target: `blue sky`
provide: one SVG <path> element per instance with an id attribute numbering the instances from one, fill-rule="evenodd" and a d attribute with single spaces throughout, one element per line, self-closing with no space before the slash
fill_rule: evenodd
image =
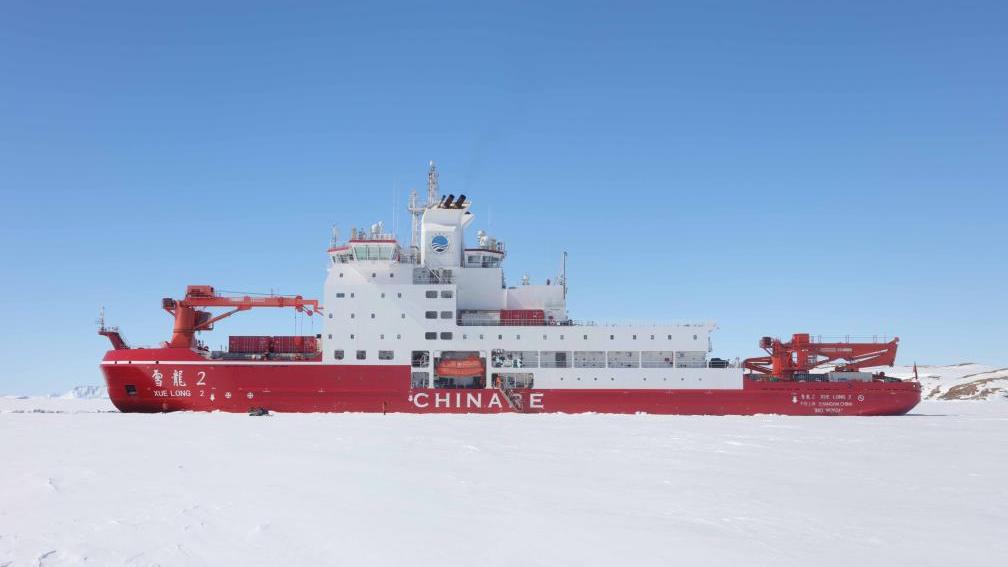
<path id="1" fill-rule="evenodd" d="M 6 360 L 0 373 L 0 392 L 50 392 L 100 380 L 97 364 L 107 347 L 92 325 L 101 304 L 133 344 L 153 344 L 168 337 L 171 319 L 159 309 L 160 297 L 180 295 L 187 283 L 210 283 L 221 289 L 321 294 L 330 225 L 392 224 L 393 197 L 423 186 L 427 159 L 439 161 L 443 191 L 470 195 L 478 220 L 508 243 L 510 283 L 527 271 L 534 281 L 555 276 L 562 250 L 569 250 L 570 310 L 579 320 L 717 320 L 716 356 L 756 355 L 758 336 L 800 333 L 901 336 L 901 361 L 1006 363 L 1006 181 L 1008 177 L 1008 5 L 1002 2 L 912 2 L 494 3 L 259 3 L 5 2 L 0 5 L 0 191 L 3 203 L 0 343 Z M 208 342 L 219 345 L 229 333 L 285 334 L 297 324 L 289 313 L 251 313 L 223 323 Z"/>

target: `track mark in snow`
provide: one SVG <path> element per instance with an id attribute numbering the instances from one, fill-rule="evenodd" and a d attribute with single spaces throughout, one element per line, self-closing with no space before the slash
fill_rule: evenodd
<path id="1" fill-rule="evenodd" d="M 44 564 L 45 560 L 57 552 L 57 550 L 51 550 L 38 556 L 36 560 L 36 565 L 40 567 Z"/>

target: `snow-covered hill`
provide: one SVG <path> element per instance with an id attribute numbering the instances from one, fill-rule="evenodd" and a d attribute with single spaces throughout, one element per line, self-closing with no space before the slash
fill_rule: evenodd
<path id="1" fill-rule="evenodd" d="M 79 385 L 58 397 L 65 399 L 101 399 L 108 398 L 108 393 L 107 388 L 103 385 Z"/>
<path id="2" fill-rule="evenodd" d="M 947 366 L 917 365 L 917 371 L 922 387 L 922 398 L 929 400 L 989 400 L 1008 401 L 1008 367 L 998 367 L 972 363 L 962 363 Z M 889 375 L 901 378 L 913 378 L 913 366 L 897 366 L 892 368 L 875 369 L 884 371 Z"/>

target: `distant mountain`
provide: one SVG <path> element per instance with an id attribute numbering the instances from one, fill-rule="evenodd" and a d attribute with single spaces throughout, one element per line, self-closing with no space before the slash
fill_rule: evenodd
<path id="1" fill-rule="evenodd" d="M 105 399 L 109 397 L 105 386 L 95 385 L 78 385 L 62 395 L 56 396 L 52 396 L 62 399 Z"/>
<path id="2" fill-rule="evenodd" d="M 954 365 L 942 366 L 918 365 L 918 375 L 922 388 L 922 399 L 931 400 L 999 400 L 1008 401 L 1008 368 L 990 366 L 973 363 L 962 363 Z M 905 379 L 913 377 L 913 366 L 898 366 L 891 368 L 879 368 L 874 371 L 883 371 L 888 375 Z"/>

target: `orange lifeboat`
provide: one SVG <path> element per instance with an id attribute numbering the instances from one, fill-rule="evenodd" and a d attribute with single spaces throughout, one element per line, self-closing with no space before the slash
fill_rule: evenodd
<path id="1" fill-rule="evenodd" d="M 443 359 L 436 365 L 436 372 L 439 377 L 464 377 L 483 376 L 485 373 L 485 367 L 483 362 L 478 355 L 470 355 L 466 357 L 458 359 Z"/>

